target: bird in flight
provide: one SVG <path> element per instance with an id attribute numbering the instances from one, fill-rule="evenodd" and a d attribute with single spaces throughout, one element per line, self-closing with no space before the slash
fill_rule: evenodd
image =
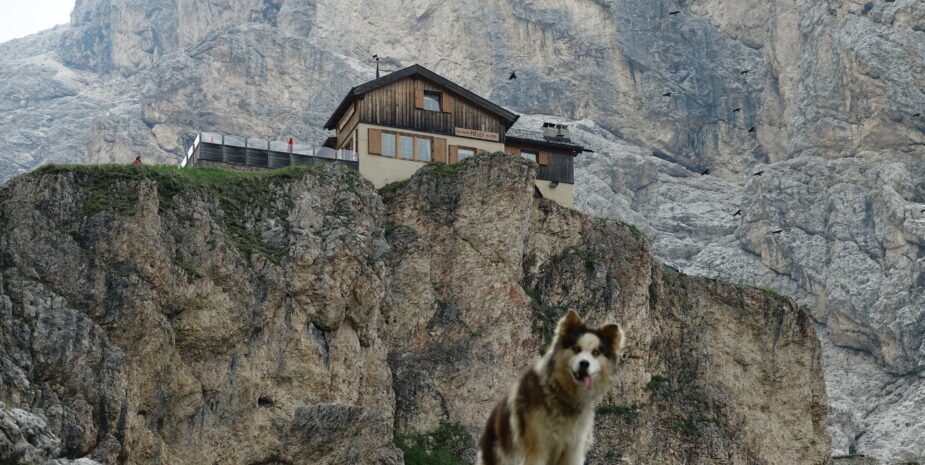
<path id="1" fill-rule="evenodd" d="M 740 210 L 736 210 L 738 211 L 736 212 L 732 215 L 733 217 L 740 216 L 742 212 L 741 209 Z"/>
<path id="2" fill-rule="evenodd" d="M 667 92 L 661 96 L 665 97 L 669 97 L 673 95 L 672 94 L 671 92 Z"/>
<path id="3" fill-rule="evenodd" d="M 710 173 L 710 169 L 708 169 L 704 170 L 701 174 L 701 176 L 702 176 L 706 175 Z"/>
<path id="4" fill-rule="evenodd" d="M 745 75 L 749 73 L 751 71 L 749 70 L 745 70 L 740 72 L 741 75 Z"/>
<path id="5" fill-rule="evenodd" d="M 772 234 L 779 234 L 783 232 L 783 230 L 781 229 L 773 231 L 772 230 Z"/>
<path id="6" fill-rule="evenodd" d="M 921 213 L 925 213 L 925 209 L 923 209 L 922 208 Z"/>
<path id="7" fill-rule="evenodd" d="M 764 172 L 765 171 L 760 171 L 754 174 L 752 175 L 755 176 L 761 176 Z"/>
<path id="8" fill-rule="evenodd" d="M 509 77 L 509 80 L 512 80 L 517 78 L 516 71 L 515 71 L 511 73 Z"/>
<path id="9" fill-rule="evenodd" d="M 914 119 L 916 117 L 920 117 L 921 115 L 921 113 L 917 113 L 913 115 Z"/>
<path id="10" fill-rule="evenodd" d="M 680 10 L 676 11 L 669 12 L 669 15 L 676 15 L 680 13 Z"/>
<path id="11" fill-rule="evenodd" d="M 751 127 L 748 131 L 749 133 L 753 133 L 756 132 L 756 127 Z"/>
<path id="12" fill-rule="evenodd" d="M 735 113 L 739 112 L 743 109 L 741 108 L 736 108 L 732 111 Z"/>

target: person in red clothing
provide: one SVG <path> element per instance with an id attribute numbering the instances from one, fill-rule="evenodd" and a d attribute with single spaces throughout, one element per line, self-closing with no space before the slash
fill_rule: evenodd
<path id="1" fill-rule="evenodd" d="M 136 156 L 136 159 L 131 163 L 134 165 L 138 165 L 142 164 L 140 156 Z"/>

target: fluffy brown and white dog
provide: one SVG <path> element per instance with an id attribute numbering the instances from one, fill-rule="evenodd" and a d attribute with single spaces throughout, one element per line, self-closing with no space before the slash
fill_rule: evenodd
<path id="1" fill-rule="evenodd" d="M 610 389 L 625 337 L 620 325 L 608 324 L 599 328 L 588 327 L 573 310 L 558 322 L 554 341 L 543 357 L 522 376 L 506 397 L 498 403 L 491 413 L 479 444 L 479 465 L 581 465 L 593 439 L 594 404 Z"/>

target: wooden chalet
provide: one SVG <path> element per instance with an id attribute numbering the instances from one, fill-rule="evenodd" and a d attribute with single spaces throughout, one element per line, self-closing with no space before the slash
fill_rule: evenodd
<path id="1" fill-rule="evenodd" d="M 414 65 L 351 89 L 324 126 L 337 134 L 326 143 L 333 149 L 356 152 L 361 174 L 371 180 L 376 187 L 408 178 L 423 165 L 430 162 L 457 163 L 479 152 L 505 152 L 530 159 L 540 165 L 536 184 L 543 195 L 569 207 L 573 207 L 574 158 L 586 149 L 572 143 L 565 126 L 548 123 L 539 132 L 526 129 L 511 130 L 519 116 L 419 65 Z"/>

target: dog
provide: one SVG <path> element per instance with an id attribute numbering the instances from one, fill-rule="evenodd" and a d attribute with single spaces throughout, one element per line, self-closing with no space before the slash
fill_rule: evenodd
<path id="1" fill-rule="evenodd" d="M 618 324 L 608 324 L 599 328 L 588 327 L 574 310 L 570 310 L 558 323 L 553 343 L 541 359 L 519 379 L 507 396 L 493 408 L 479 442 L 478 465 L 582 465 L 593 440 L 594 405 L 612 387 L 612 380 L 625 339 L 625 334 Z"/>

